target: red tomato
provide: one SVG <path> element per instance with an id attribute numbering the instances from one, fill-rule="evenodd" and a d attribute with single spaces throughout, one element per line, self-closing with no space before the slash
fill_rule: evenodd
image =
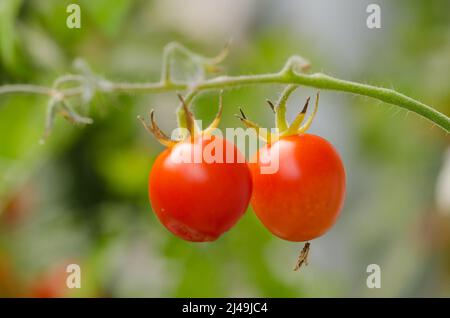
<path id="1" fill-rule="evenodd" d="M 30 289 L 32 298 L 62 298 L 67 296 L 69 290 L 66 285 L 66 281 L 67 275 L 65 266 L 59 265 L 47 273 L 45 273 L 38 278 L 32 285 Z"/>
<path id="2" fill-rule="evenodd" d="M 19 188 L 17 192 L 13 192 L 7 201 L 5 207 L 3 211 L 0 210 L 0 226 L 3 222 L 7 227 L 12 228 L 17 225 L 29 218 L 33 212 L 38 204 L 38 190 L 35 185 L 30 182 Z"/>
<path id="3" fill-rule="evenodd" d="M 337 152 L 329 142 L 319 136 L 308 134 L 301 134 L 282 138 L 271 145 L 261 148 L 257 154 L 257 161 L 253 160 L 250 165 L 253 181 L 253 193 L 251 204 L 257 216 L 268 229 L 275 235 L 283 239 L 291 241 L 308 241 L 320 236 L 326 232 L 335 222 L 342 208 L 345 194 L 345 173 L 343 164 Z M 260 168 L 268 158 L 272 160 L 279 160 L 279 170 L 272 174 L 262 174 Z"/>
<path id="4" fill-rule="evenodd" d="M 207 138 L 199 136 L 192 143 L 190 140 L 179 143 L 161 153 L 156 160 L 150 173 L 149 180 L 149 196 L 153 209 L 161 222 L 172 233 L 185 240 L 199 242 L 214 241 L 223 233 L 231 228 L 245 212 L 250 200 L 252 188 L 251 177 L 248 167 L 238 149 L 221 137 L 211 136 Z M 195 154 L 202 154 L 203 149 L 211 149 L 212 146 L 222 147 L 223 152 L 211 152 L 224 162 L 212 162 L 201 155 L 198 162 L 180 162 L 179 157 L 190 158 Z M 233 154 L 234 162 L 225 162 L 227 149 Z"/>

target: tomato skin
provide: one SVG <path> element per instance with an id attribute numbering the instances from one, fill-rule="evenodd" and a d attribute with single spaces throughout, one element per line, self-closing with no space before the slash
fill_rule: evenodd
<path id="1" fill-rule="evenodd" d="M 252 186 L 250 172 L 244 159 L 235 146 L 219 136 L 209 136 L 208 138 L 198 137 L 192 142 L 182 142 L 166 150 L 158 156 L 152 168 L 149 178 L 149 195 L 152 207 L 162 224 L 175 235 L 185 240 L 196 242 L 214 241 L 223 233 L 231 228 L 246 211 L 251 197 Z M 200 152 L 214 142 L 223 146 L 223 162 L 215 162 L 205 161 L 202 155 L 200 162 L 186 163 L 175 159 L 181 154 L 190 155 L 196 151 Z M 232 149 L 235 160 L 231 163 L 225 162 L 227 149 Z"/>
<path id="2" fill-rule="evenodd" d="M 253 192 L 251 204 L 256 214 L 261 221 L 274 235 L 289 241 L 307 241 L 318 237 L 325 233 L 337 220 L 343 205 L 345 193 L 345 172 L 343 164 L 337 152 L 329 142 L 318 136 L 310 134 L 300 134 L 281 138 L 281 139 L 269 146 L 265 146 L 258 151 L 256 158 L 249 164 L 253 181 Z M 279 169 L 273 174 L 261 174 L 262 158 L 276 160 L 279 154 Z"/>
<path id="3" fill-rule="evenodd" d="M 76 263 L 78 261 L 74 260 L 60 263 L 53 267 L 48 271 L 43 273 L 31 284 L 30 289 L 30 293 L 29 297 L 36 298 L 67 298 L 70 294 L 70 289 L 67 287 L 66 280 L 69 274 L 66 271 L 67 265 L 72 263 Z"/>
<path id="4" fill-rule="evenodd" d="M 49 274 L 48 276 L 42 277 L 39 281 L 35 282 L 31 289 L 31 293 L 30 297 L 35 298 L 64 298 L 67 294 L 68 289 L 66 285 L 66 278 L 67 274 L 64 269 L 57 272 Z"/>

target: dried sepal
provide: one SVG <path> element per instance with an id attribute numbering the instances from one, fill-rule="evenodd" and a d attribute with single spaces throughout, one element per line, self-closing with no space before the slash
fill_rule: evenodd
<path id="1" fill-rule="evenodd" d="M 239 114 L 235 114 L 235 118 L 236 116 L 246 127 L 254 130 L 260 139 L 267 143 L 271 143 L 278 139 L 278 136 L 269 132 L 266 128 L 262 128 L 256 123 L 248 119 L 243 110 L 239 106 L 240 116 Z"/>
<path id="2" fill-rule="evenodd" d="M 159 127 L 156 122 L 154 118 L 154 110 L 150 110 L 150 119 L 151 125 L 149 126 L 145 121 L 143 117 L 139 115 L 137 118 L 143 125 L 147 131 L 154 135 L 157 140 L 163 145 L 167 147 L 171 147 L 175 145 L 177 142 L 168 137 Z"/>
<path id="3" fill-rule="evenodd" d="M 268 104 L 273 113 L 276 114 L 276 110 L 275 106 L 271 100 L 267 99 L 266 101 Z"/>
<path id="4" fill-rule="evenodd" d="M 287 100 L 290 95 L 296 89 L 297 85 L 289 85 L 282 93 L 276 107 L 270 100 L 266 100 L 270 107 L 270 108 L 275 110 L 276 119 L 278 131 L 277 133 L 263 132 L 264 129 L 259 126 L 259 125 L 248 119 L 242 109 L 239 107 L 240 115 L 234 115 L 247 127 L 255 130 L 260 138 L 269 144 L 273 143 L 280 139 L 280 137 L 284 137 L 303 133 L 309 129 L 318 110 L 319 96 L 319 91 L 317 93 L 313 112 L 303 125 L 301 125 L 305 118 L 311 98 L 308 97 L 303 107 L 291 124 L 288 124 L 285 117 Z M 280 126 L 285 127 L 285 129 L 280 129 Z"/>
<path id="5" fill-rule="evenodd" d="M 286 136 L 290 135 L 295 134 L 298 132 L 299 128 L 305 117 L 308 107 L 310 101 L 310 97 L 308 97 L 302 109 L 298 114 L 289 127 L 289 128 L 282 133 L 282 136 Z"/>
<path id="6" fill-rule="evenodd" d="M 317 92 L 315 102 L 314 108 L 312 113 L 303 125 L 301 126 L 297 132 L 300 134 L 301 133 L 303 133 L 308 130 L 312 123 L 316 114 L 318 109 L 319 97 L 319 92 Z"/>
<path id="7" fill-rule="evenodd" d="M 181 109 L 179 109 L 179 124 L 181 128 L 186 128 L 188 131 L 192 139 L 197 135 L 198 129 L 197 125 L 195 121 L 195 117 L 189 109 L 188 105 L 185 101 L 181 94 L 177 94 L 178 97 L 181 103 Z"/>
<path id="8" fill-rule="evenodd" d="M 308 264 L 308 257 L 310 249 L 310 244 L 308 241 L 304 246 L 302 250 L 299 255 L 294 271 L 297 271 L 302 267 L 303 263 L 306 267 Z"/>

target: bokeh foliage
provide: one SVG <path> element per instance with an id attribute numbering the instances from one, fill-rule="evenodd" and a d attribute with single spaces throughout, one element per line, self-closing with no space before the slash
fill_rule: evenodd
<path id="1" fill-rule="evenodd" d="M 59 264 L 72 260 L 82 265 L 84 288 L 68 296 L 204 296 L 208 297 L 239 296 L 307 297 L 312 296 L 450 296 L 450 237 L 442 234 L 450 228 L 449 219 L 436 211 L 434 201 L 435 184 L 449 140 L 445 133 L 412 115 L 372 100 L 323 91 L 322 104 L 312 131 L 331 140 L 343 156 L 348 175 L 348 194 L 341 218 L 332 231 L 312 244 L 310 266 L 298 273 L 291 271 L 301 245 L 282 241 L 271 236 L 257 220 L 250 209 L 238 224 L 218 241 L 211 244 L 191 244 L 175 238 L 161 226 L 151 211 L 147 196 L 147 177 L 152 163 L 162 148 L 137 122 L 136 115 L 146 113 L 154 106 L 162 127 L 168 130 L 175 127 L 176 94 L 96 96 L 92 104 L 80 110 L 96 120 L 92 126 L 74 127 L 59 117 L 53 133 L 44 146 L 37 144 L 44 130 L 46 98 L 27 95 L 0 96 L 0 296 L 29 295 L 36 280 L 50 275 Z M 235 39 L 230 57 L 225 61 L 225 72 L 232 74 L 261 73 L 278 70 L 288 56 L 299 53 L 311 59 L 314 69 L 358 81 L 390 86 L 427 102 L 446 114 L 450 114 L 450 9 L 448 1 L 413 1 L 383 2 L 383 30 L 370 31 L 361 23 L 359 38 L 335 52 L 325 49 L 320 40 L 333 26 L 316 12 L 330 5 L 330 1 L 260 1 L 231 1 L 222 16 L 222 33 L 213 27 L 207 37 L 202 29 L 209 28 L 207 15 L 216 14 L 206 2 L 195 1 L 197 18 L 182 22 L 175 13 L 188 5 L 180 1 L 121 1 L 2 0 L 0 4 L 0 84 L 22 82 L 49 85 L 54 78 L 71 70 L 72 60 L 81 56 L 101 75 L 119 81 L 154 81 L 159 79 L 162 49 L 166 43 L 175 40 L 203 53 L 214 54 L 232 34 Z M 225 93 L 222 128 L 240 126 L 233 115 L 241 105 L 249 116 L 268 126 L 272 125 L 271 113 L 264 104 L 266 98 L 275 99 L 282 86 L 239 88 Z M 196 99 L 195 110 L 198 117 L 209 123 L 217 109 L 217 93 L 207 93 Z M 365 18 L 364 1 L 344 1 L 337 15 L 343 30 L 334 34 L 346 40 L 345 12 L 356 10 L 355 23 Z M 383 289 L 371 291 L 365 287 L 366 265 L 379 263 L 383 270 Z M 82 7 L 82 29 L 74 30 L 65 27 L 66 5 L 74 1 Z M 289 105 L 289 114 L 293 115 L 306 96 L 315 93 L 310 89 L 300 89 Z M 318 15 L 309 29 L 294 23 L 307 15 L 301 8 L 308 8 Z M 344 55 L 360 51 L 356 68 Z M 239 16 L 245 23 L 233 20 L 232 10 L 248 12 Z M 368 39 L 377 45 L 370 50 L 364 49 Z"/>

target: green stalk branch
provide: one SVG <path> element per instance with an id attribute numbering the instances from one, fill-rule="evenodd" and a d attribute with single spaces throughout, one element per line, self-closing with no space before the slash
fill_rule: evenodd
<path id="1" fill-rule="evenodd" d="M 40 94 L 50 96 L 56 92 L 51 88 L 42 86 L 23 84 L 17 84 L 15 85 L 6 85 L 0 86 L 0 95 L 4 94 L 17 93 L 25 93 Z"/>
<path id="2" fill-rule="evenodd" d="M 79 87 L 63 88 L 53 88 L 31 85 L 8 85 L 0 86 L 0 95 L 11 93 L 32 93 L 45 95 L 58 100 L 62 100 L 76 96 L 83 96 L 84 88 L 88 83 L 92 90 L 103 93 L 153 93 L 173 91 L 189 91 L 189 100 L 198 93 L 209 90 L 221 90 L 249 85 L 270 84 L 295 84 L 313 88 L 346 92 L 374 98 L 389 104 L 395 105 L 420 115 L 450 133 L 450 118 L 427 105 L 394 90 L 339 79 L 320 73 L 305 73 L 310 64 L 303 58 L 298 56 L 291 57 L 280 72 L 256 75 L 234 76 L 220 76 L 209 79 L 203 78 L 195 82 L 183 81 L 174 81 L 171 77 L 171 61 L 174 51 L 179 51 L 185 55 L 203 71 L 213 68 L 214 64 L 220 62 L 226 54 L 222 52 L 218 58 L 207 58 L 192 52 L 180 45 L 171 43 L 165 50 L 164 63 L 160 81 L 144 83 L 124 83 L 114 82 L 92 75 L 79 75 L 76 81 L 83 82 L 80 76 L 84 76 L 85 80 Z M 76 118 L 71 118 L 76 122 Z"/>

